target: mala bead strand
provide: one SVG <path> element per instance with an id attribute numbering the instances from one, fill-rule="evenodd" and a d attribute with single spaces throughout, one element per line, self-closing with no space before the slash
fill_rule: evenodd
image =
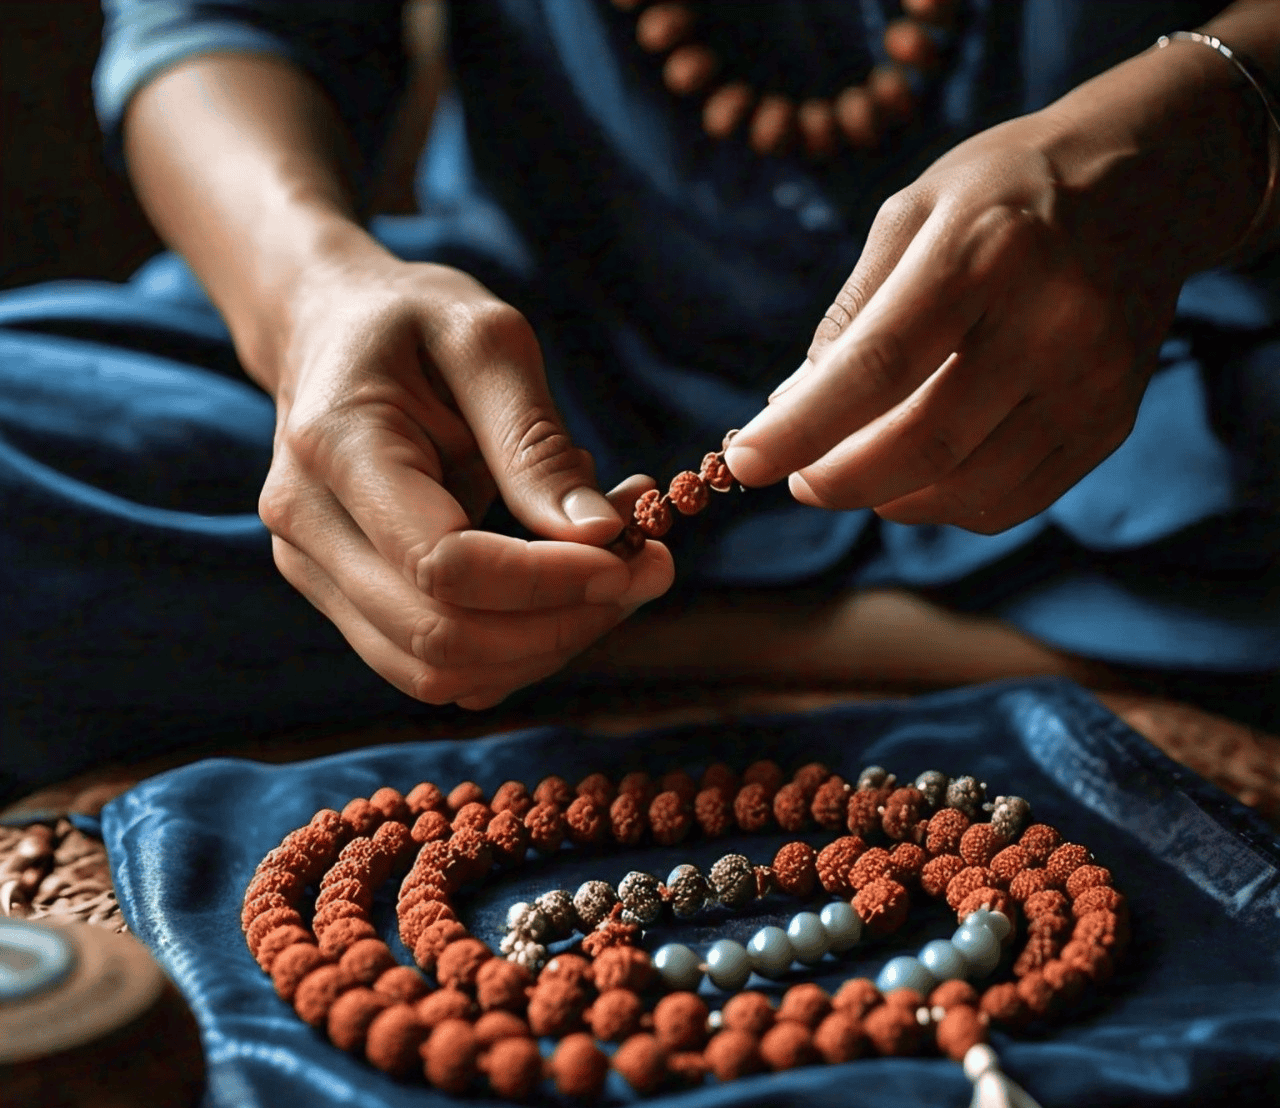
<path id="1" fill-rule="evenodd" d="M 246 888 L 241 918 L 249 950 L 302 1020 L 382 1071 L 402 1077 L 418 1069 L 435 1088 L 461 1093 L 482 1073 L 498 1096 L 528 1097 L 546 1073 L 565 1097 L 598 1096 L 610 1065 L 641 1094 L 673 1082 L 698 1084 L 709 1071 L 723 1079 L 814 1062 L 842 1063 L 869 1051 L 885 1055 L 912 1053 L 930 1044 L 977 1073 L 995 1065 L 984 1044 L 990 1024 L 1014 1028 L 1051 1016 L 1109 977 L 1129 941 L 1128 904 L 1090 852 L 1044 824 L 1032 824 L 1029 804 L 1015 796 L 984 803 L 985 785 L 929 771 L 902 789 L 881 767 L 866 767 L 854 789 L 814 762 L 787 784 L 775 763 L 761 760 L 738 778 L 725 766 L 710 767 L 699 784 L 686 774 L 627 775 L 615 791 L 603 775 L 592 775 L 573 790 L 560 778 L 546 778 L 533 793 L 511 781 L 488 802 L 476 782 L 464 782 L 446 795 L 425 781 L 405 796 L 390 788 L 319 813 L 266 855 Z M 511 909 L 500 959 L 456 919 L 450 897 L 490 874 L 495 863 L 518 865 L 535 835 L 526 821 L 536 811 L 543 846 L 562 845 L 567 810 L 610 807 L 609 833 L 623 846 L 637 833 L 611 818 L 619 800 L 631 803 L 630 816 L 661 845 L 663 811 L 685 812 L 694 824 L 699 799 L 734 808 L 743 796 L 769 808 L 759 826 L 793 820 L 799 800 L 820 827 L 844 806 L 848 824 L 855 808 L 888 847 L 871 847 L 861 835 L 842 835 L 819 850 L 802 842 L 786 843 L 766 866 L 730 853 L 704 873 L 692 864 L 677 865 L 666 879 L 634 870 L 617 887 L 589 880 L 574 893 L 556 888 Z M 899 926 L 909 907 L 909 888 L 950 903 L 960 924 L 952 935 L 885 963 L 875 981 L 852 979 L 831 996 L 809 982 L 791 987 L 776 1011 L 761 994 L 739 993 L 754 972 L 774 978 Z M 668 904 L 675 918 L 690 918 L 714 902 L 734 910 L 774 891 L 806 898 L 819 886 L 840 899 L 758 932 L 747 946 L 721 938 L 701 957 L 683 944 L 667 944 L 652 958 L 632 945 Z M 415 967 L 399 965 L 368 919 L 376 889 L 402 873 L 396 916 L 420 966 L 436 978 L 436 990 Z M 695 993 L 704 975 L 733 996 L 714 1014 Z M 546 946 L 579 931 L 585 954 L 548 957 Z M 644 995 L 655 976 L 668 992 L 646 1016 Z M 1009 965 L 1013 979 L 974 989 L 1002 964 Z M 534 1035 L 560 1039 L 544 1065 Z M 594 1040 L 621 1042 L 611 1063 Z M 1010 950 L 1024 916 L 1026 941 L 1016 955 Z M 303 905 L 309 895 L 315 907 L 308 925 Z"/>

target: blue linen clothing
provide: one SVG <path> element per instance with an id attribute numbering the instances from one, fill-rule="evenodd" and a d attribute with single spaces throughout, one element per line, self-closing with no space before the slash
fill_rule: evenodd
<path id="1" fill-rule="evenodd" d="M 826 163 L 754 156 L 741 139 L 715 143 L 702 133 L 696 106 L 665 91 L 657 63 L 634 44 L 634 17 L 601 0 L 468 0 L 450 9 L 454 94 L 444 103 L 419 175 L 423 215 L 375 221 L 374 230 L 401 257 L 458 265 L 521 309 L 536 326 L 555 396 L 577 442 L 592 452 L 604 487 L 637 470 L 666 481 L 744 423 L 802 358 L 814 326 L 855 262 L 877 206 L 955 141 L 1007 117 L 1040 107 L 1094 73 L 1147 47 L 1160 32 L 1203 22 L 1218 0 L 1118 3 L 1108 0 L 966 0 L 942 78 L 921 88 L 920 120 L 873 155 L 848 152 Z M 238 373 L 225 327 L 183 263 L 166 254 L 122 286 L 65 282 L 0 295 L 0 603 L 4 603 L 2 795 L 100 760 L 226 733 L 357 718 L 416 707 L 365 668 L 336 632 L 276 574 L 255 501 L 270 457 L 272 405 Z M 1120 449 L 1042 514 L 998 536 L 882 523 L 869 512 L 828 513 L 794 504 L 784 486 L 714 499 L 710 511 L 672 532 L 679 588 L 908 585 L 964 610 L 990 612 L 1061 648 L 1113 662 L 1230 674 L 1280 668 L 1279 496 L 1280 258 L 1271 255 L 1247 271 L 1205 273 L 1189 281 L 1132 434 Z M 107 0 L 105 42 L 94 85 L 110 156 L 119 157 L 121 118 L 133 93 L 163 69 L 201 52 L 257 52 L 292 60 L 326 88 L 371 164 L 404 73 L 397 3 L 246 0 Z M 709 42 L 738 41 L 759 83 L 777 80 L 793 91 L 833 91 L 877 58 L 884 22 L 899 10 L 886 0 L 787 0 L 756 6 L 719 0 L 700 5 Z"/>

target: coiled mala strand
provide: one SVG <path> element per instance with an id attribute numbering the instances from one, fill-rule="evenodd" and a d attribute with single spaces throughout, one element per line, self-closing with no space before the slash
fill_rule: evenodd
<path id="1" fill-rule="evenodd" d="M 596 1098 L 611 1066 L 641 1095 L 669 1086 L 854 1058 L 938 1051 L 961 1062 L 975 1084 L 1004 1080 L 985 1041 L 990 1024 L 1014 1029 L 1067 1008 L 1089 984 L 1105 982 L 1128 940 L 1127 905 L 1087 849 L 1030 820 L 1027 801 L 1005 796 L 985 805 L 982 784 L 929 771 L 903 787 L 880 767 L 868 767 L 854 785 L 813 762 L 787 782 L 776 763 L 761 760 L 739 777 L 723 763 L 709 767 L 698 782 L 680 770 L 658 779 L 632 772 L 616 784 L 595 773 L 572 787 L 561 776 L 546 777 L 531 794 L 521 782 L 506 782 L 488 799 L 477 784 L 465 781 L 446 794 L 426 782 L 404 795 L 389 787 L 316 815 L 263 858 L 245 892 L 242 920 L 248 946 L 284 1001 L 340 1048 L 399 1078 L 422 1072 L 430 1084 L 452 1094 L 467 1092 L 482 1074 L 493 1094 L 525 1100 L 547 1076 L 564 1096 Z M 853 977 L 830 996 L 814 982 L 793 985 L 776 1008 L 761 992 L 739 992 L 713 1014 L 693 989 L 710 967 L 679 955 L 655 960 L 635 945 L 656 905 L 673 904 L 684 865 L 664 884 L 647 874 L 618 892 L 604 882 L 588 882 L 574 895 L 555 889 L 511 914 L 500 957 L 467 930 L 452 905 L 458 891 L 536 852 L 648 841 L 672 847 L 696 831 L 711 838 L 731 832 L 817 828 L 842 833 L 820 850 L 799 841 L 785 844 L 767 867 L 732 854 L 694 882 L 704 907 L 711 896 L 732 908 L 774 888 L 803 897 L 820 888 L 839 899 L 816 918 L 835 954 L 853 926 L 838 905 L 851 906 L 860 932 L 887 936 L 906 920 L 912 889 L 947 902 L 962 926 L 953 939 L 927 944 L 918 957 L 891 959 L 876 981 Z M 375 891 L 390 876 L 403 876 L 396 907 L 400 937 L 418 965 L 400 965 L 370 919 Z M 814 953 L 775 928 L 789 947 L 746 951 L 750 968 L 775 977 Z M 979 991 L 965 978 L 987 976 L 1024 921 L 1026 940 L 1007 979 Z M 549 955 L 545 944 L 582 930 L 581 952 Z M 559 1039 L 550 1060 L 540 1056 L 539 1037 Z M 739 965 L 726 984 L 746 984 Z M 611 1058 L 598 1042 L 619 1042 Z M 315 897 L 309 924 L 301 908 Z"/>

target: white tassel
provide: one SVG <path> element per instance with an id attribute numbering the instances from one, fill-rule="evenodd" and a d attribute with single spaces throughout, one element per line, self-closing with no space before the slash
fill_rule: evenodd
<path id="1" fill-rule="evenodd" d="M 987 1044 L 976 1044 L 967 1051 L 962 1062 L 966 1076 L 973 1082 L 974 1091 L 969 1108 L 1040 1108 L 1037 1102 L 1001 1070 L 995 1052 Z"/>

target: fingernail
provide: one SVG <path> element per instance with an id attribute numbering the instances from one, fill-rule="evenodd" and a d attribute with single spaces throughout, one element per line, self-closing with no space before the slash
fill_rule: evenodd
<path id="1" fill-rule="evenodd" d="M 765 461 L 758 451 L 749 446 L 731 445 L 725 454 L 725 462 L 734 478 L 744 484 L 751 484 L 765 466 Z"/>
<path id="2" fill-rule="evenodd" d="M 571 491 L 562 499 L 561 506 L 565 514 L 573 523 L 582 525 L 602 520 L 612 523 L 621 522 L 618 514 L 601 493 L 588 487 L 580 487 Z"/>
<path id="3" fill-rule="evenodd" d="M 811 363 L 806 359 L 797 370 L 796 370 L 783 381 L 769 394 L 768 399 L 770 402 L 774 400 L 791 387 L 811 368 Z"/>

